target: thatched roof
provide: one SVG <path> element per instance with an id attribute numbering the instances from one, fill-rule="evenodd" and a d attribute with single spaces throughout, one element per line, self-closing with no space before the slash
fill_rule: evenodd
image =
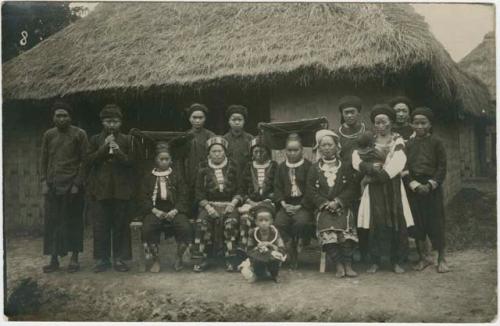
<path id="1" fill-rule="evenodd" d="M 483 41 L 459 62 L 459 66 L 464 70 L 477 77 L 486 84 L 491 95 L 492 100 L 496 100 L 496 62 L 495 39 L 495 34 L 493 30 L 485 35 Z"/>
<path id="2" fill-rule="evenodd" d="M 98 5 L 92 13 L 4 65 L 4 96 L 8 99 L 41 99 L 99 90 L 145 90 L 155 86 L 167 89 L 198 88 L 240 82 L 245 85 L 275 85 L 287 78 L 304 86 L 318 78 L 333 80 L 347 80 L 358 84 L 368 80 L 375 80 L 384 83 L 394 77 L 416 72 L 425 74 L 426 88 L 450 106 L 476 114 L 477 100 L 481 99 L 482 90 L 460 71 L 441 44 L 434 38 L 423 19 L 408 4 L 298 3 L 110 3 Z M 466 99 L 459 89 L 465 87 L 472 96 Z M 474 102 L 474 106 L 466 106 L 468 102 Z"/>

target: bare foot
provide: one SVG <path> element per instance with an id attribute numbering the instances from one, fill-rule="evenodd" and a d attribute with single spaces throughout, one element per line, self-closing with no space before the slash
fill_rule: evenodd
<path id="1" fill-rule="evenodd" d="M 425 269 L 427 267 L 433 264 L 432 261 L 426 259 L 422 259 L 418 261 L 418 263 L 413 266 L 413 269 L 417 271 L 421 271 Z"/>
<path id="2" fill-rule="evenodd" d="M 393 269 L 396 274 L 400 274 L 405 273 L 405 270 L 398 264 L 394 264 L 394 268 Z"/>
<path id="3" fill-rule="evenodd" d="M 150 269 L 150 272 L 154 273 L 158 273 L 160 270 L 160 264 L 158 260 L 155 260 L 152 265 Z"/>
<path id="4" fill-rule="evenodd" d="M 450 270 L 445 260 L 441 260 L 438 262 L 438 266 L 437 269 L 438 273 L 445 273 L 450 272 Z"/>
<path id="5" fill-rule="evenodd" d="M 351 277 L 357 277 L 358 275 L 352 268 L 351 264 L 349 263 L 347 263 L 343 266 L 345 266 L 345 272 L 346 276 Z"/>
<path id="6" fill-rule="evenodd" d="M 336 266 L 336 272 L 335 276 L 338 278 L 342 278 L 346 276 L 346 272 L 343 264 L 341 263 L 337 263 Z"/>
<path id="7" fill-rule="evenodd" d="M 368 270 L 365 272 L 370 273 L 372 274 L 377 272 L 379 267 L 377 264 L 372 264 Z"/>

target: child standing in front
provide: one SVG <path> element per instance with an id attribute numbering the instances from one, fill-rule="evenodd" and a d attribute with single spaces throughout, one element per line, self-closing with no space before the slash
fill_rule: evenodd
<path id="1" fill-rule="evenodd" d="M 433 114 L 431 109 L 425 107 L 415 108 L 411 115 L 413 128 L 416 135 L 408 140 L 407 151 L 408 159 L 407 163 L 409 174 L 407 182 L 411 190 L 409 194 L 410 204 L 415 221 L 417 232 L 416 238 L 419 255 L 419 261 L 415 267 L 416 270 L 422 270 L 433 262 L 425 254 L 425 240 L 428 235 L 434 249 L 438 251 L 438 262 L 437 271 L 441 274 L 449 271 L 445 258 L 445 221 L 442 185 L 446 176 L 446 152 L 442 142 L 431 133 Z"/>
<path id="2" fill-rule="evenodd" d="M 251 275 L 248 280 L 252 282 L 264 278 L 268 272 L 271 278 L 277 283 L 280 282 L 278 274 L 282 263 L 286 258 L 286 254 L 285 245 L 276 227 L 272 225 L 275 209 L 273 204 L 264 200 L 256 206 L 252 208 L 252 213 L 255 217 L 256 223 L 256 227 L 250 231 L 250 236 L 248 240 L 248 253 L 250 264 Z"/>

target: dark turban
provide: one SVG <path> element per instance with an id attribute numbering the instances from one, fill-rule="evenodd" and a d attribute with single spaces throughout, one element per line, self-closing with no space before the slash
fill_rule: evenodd
<path id="1" fill-rule="evenodd" d="M 412 119 L 417 115 L 422 115 L 427 117 L 430 122 L 432 122 L 434 118 L 434 114 L 432 110 L 430 108 L 426 107 L 418 107 L 411 113 L 411 117 Z"/>
<path id="2" fill-rule="evenodd" d="M 344 96 L 346 97 L 342 97 L 339 101 L 339 107 L 338 107 L 341 114 L 342 114 L 343 110 L 343 109 L 351 107 L 357 108 L 357 109 L 359 113 L 362 109 L 362 101 L 359 97 L 355 96 Z"/>
<path id="3" fill-rule="evenodd" d="M 73 109 L 70 105 L 70 104 L 64 101 L 58 100 L 54 102 L 51 108 L 52 115 L 53 114 L 58 110 L 64 110 L 69 114 L 71 115 Z"/>
<path id="4" fill-rule="evenodd" d="M 100 113 L 100 117 L 101 119 L 110 118 L 118 118 L 122 119 L 123 118 L 122 114 L 121 109 L 118 105 L 114 104 L 108 104 L 102 109 Z"/>
<path id="5" fill-rule="evenodd" d="M 197 103 L 194 103 L 189 107 L 184 110 L 189 118 L 191 116 L 193 112 L 198 111 L 202 111 L 206 116 L 208 112 L 208 109 L 205 105 Z"/>
<path id="6" fill-rule="evenodd" d="M 376 104 L 372 109 L 370 114 L 370 118 L 372 122 L 373 123 L 376 116 L 382 114 L 386 115 L 393 123 L 396 119 L 396 114 L 394 109 L 388 105 L 386 104 Z"/>
<path id="7" fill-rule="evenodd" d="M 226 113 L 226 117 L 229 118 L 230 118 L 232 114 L 236 114 L 234 113 L 241 114 L 246 120 L 248 113 L 248 111 L 246 107 L 242 105 L 231 105 L 227 108 Z"/>
<path id="8" fill-rule="evenodd" d="M 408 98 L 404 96 L 398 96 L 392 99 L 391 100 L 389 104 L 393 109 L 397 104 L 402 103 L 406 104 L 409 110 L 409 112 L 411 112 L 413 107 L 412 101 Z"/>

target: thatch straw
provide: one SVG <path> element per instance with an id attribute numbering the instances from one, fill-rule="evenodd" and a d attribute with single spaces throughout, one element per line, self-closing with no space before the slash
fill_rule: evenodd
<path id="1" fill-rule="evenodd" d="M 448 54 L 430 32 L 422 17 L 407 4 L 315 3 L 111 3 L 99 5 L 92 13 L 28 51 L 13 59 L 4 66 L 4 96 L 8 99 L 40 99 L 98 90 L 142 90 L 154 87 L 174 88 L 219 86 L 225 83 L 240 83 L 244 85 L 275 85 L 284 81 L 305 85 L 316 79 L 345 80 L 358 84 L 370 80 L 384 82 L 395 76 L 405 76 L 415 70 L 425 71 L 427 84 L 421 86 L 445 102 L 473 111 L 474 107 L 464 107 L 466 102 L 457 91 L 465 80 Z"/>
<path id="2" fill-rule="evenodd" d="M 493 31 L 486 34 L 482 42 L 460 61 L 459 64 L 460 68 L 477 77 L 486 84 L 492 97 L 492 101 L 496 99 L 496 62 L 495 39 L 495 34 Z"/>

